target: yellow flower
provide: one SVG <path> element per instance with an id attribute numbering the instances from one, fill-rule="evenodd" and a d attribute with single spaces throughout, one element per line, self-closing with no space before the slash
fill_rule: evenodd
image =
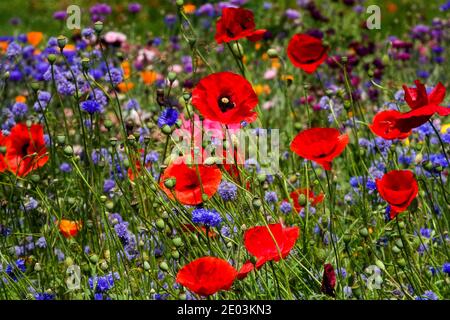
<path id="1" fill-rule="evenodd" d="M 450 123 L 446 124 L 445 124 L 441 126 L 441 133 L 447 133 L 447 129 L 448 131 L 450 128 Z"/>

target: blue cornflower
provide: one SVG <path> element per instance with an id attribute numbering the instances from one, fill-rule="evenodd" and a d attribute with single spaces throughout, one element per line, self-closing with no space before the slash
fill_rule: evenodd
<path id="1" fill-rule="evenodd" d="M 289 202 L 285 201 L 283 201 L 280 205 L 280 210 L 282 213 L 287 214 L 291 212 L 292 210 L 292 206 Z"/>
<path id="2" fill-rule="evenodd" d="M 45 237 L 41 237 L 36 241 L 35 245 L 39 248 L 46 248 L 47 246 L 47 245 Z"/>
<path id="3" fill-rule="evenodd" d="M 25 103 L 17 102 L 12 106 L 11 110 L 14 116 L 18 118 L 24 117 L 27 113 L 28 109 L 27 105 Z"/>
<path id="4" fill-rule="evenodd" d="M 218 193 L 223 200 L 226 201 L 231 201 L 236 199 L 237 197 L 237 186 L 233 183 L 226 181 L 222 181 L 218 189 Z"/>
<path id="5" fill-rule="evenodd" d="M 128 241 L 129 235 L 128 226 L 128 222 L 122 222 L 115 225 L 114 228 L 117 235 L 122 242 L 125 243 Z"/>
<path id="6" fill-rule="evenodd" d="M 125 109 L 128 110 L 140 110 L 140 106 L 139 102 L 135 99 L 130 99 L 125 105 Z"/>
<path id="7" fill-rule="evenodd" d="M 265 194 L 265 201 L 269 203 L 273 203 L 278 201 L 278 198 L 276 192 L 272 191 L 267 191 Z"/>
<path id="8" fill-rule="evenodd" d="M 106 179 L 104 182 L 103 186 L 103 190 L 105 193 L 109 193 L 115 186 L 115 181 L 111 179 Z"/>
<path id="9" fill-rule="evenodd" d="M 20 54 L 22 50 L 21 46 L 16 42 L 13 42 L 9 44 L 6 52 L 7 57 L 12 57 L 16 56 Z"/>
<path id="10" fill-rule="evenodd" d="M 178 118 L 179 113 L 178 112 L 175 108 L 165 108 L 161 113 L 158 119 L 158 125 L 160 128 L 164 126 L 165 125 L 171 126 L 175 124 Z"/>
<path id="11" fill-rule="evenodd" d="M 84 28 L 81 32 L 81 33 L 83 37 L 88 39 L 94 35 L 94 31 L 93 29 L 88 27 L 89 28 Z"/>
<path id="12" fill-rule="evenodd" d="M 39 204 L 38 201 L 31 197 L 29 197 L 27 201 L 24 204 L 24 209 L 25 211 L 29 211 L 33 210 L 37 208 Z"/>
<path id="13" fill-rule="evenodd" d="M 103 111 L 101 106 L 97 101 L 91 100 L 86 100 L 81 103 L 81 109 L 90 114 L 100 113 Z"/>
<path id="14" fill-rule="evenodd" d="M 415 299 L 416 300 L 439 300 L 438 296 L 432 291 L 430 290 L 426 290 L 423 295 L 419 297 L 418 295 Z"/>
<path id="15" fill-rule="evenodd" d="M 200 208 L 192 211 L 192 219 L 193 223 L 200 224 L 210 227 L 215 227 L 219 225 L 222 221 L 222 219 L 219 213 L 214 209 L 209 210 L 204 208 Z"/>
<path id="16" fill-rule="evenodd" d="M 112 82 L 114 86 L 116 86 L 123 81 L 123 75 L 121 70 L 117 68 L 111 68 L 109 74 L 110 72 L 110 76 L 107 72 L 106 76 L 106 80 Z"/>
<path id="17" fill-rule="evenodd" d="M 426 228 L 421 228 L 420 230 L 420 234 L 424 237 L 426 238 L 430 238 L 432 234 L 432 229 Z"/>
<path id="18" fill-rule="evenodd" d="M 66 173 L 70 173 L 72 170 L 72 166 L 68 163 L 64 162 L 60 165 L 59 169 L 63 172 Z"/>
<path id="19" fill-rule="evenodd" d="M 55 299 L 55 295 L 51 293 L 43 292 L 45 293 L 36 293 L 34 296 L 36 300 L 53 300 Z"/>
<path id="20" fill-rule="evenodd" d="M 442 267 L 442 271 L 447 274 L 450 274 L 450 262 L 445 262 L 447 263 L 444 263 Z"/>
<path id="21" fill-rule="evenodd" d="M 156 151 L 152 151 L 145 155 L 145 164 L 152 163 L 154 163 L 158 161 L 159 157 L 159 153 Z"/>

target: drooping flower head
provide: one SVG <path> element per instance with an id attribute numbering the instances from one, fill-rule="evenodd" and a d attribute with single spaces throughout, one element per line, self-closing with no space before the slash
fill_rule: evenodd
<path id="1" fill-rule="evenodd" d="M 202 257 L 191 262 L 183 267 L 178 273 L 176 279 L 177 282 L 186 287 L 191 291 L 203 296 L 209 296 L 221 290 L 229 290 L 237 276 L 237 272 L 233 266 L 232 266 L 226 261 L 222 259 L 213 257 Z"/>
<path id="2" fill-rule="evenodd" d="M 218 122 L 225 125 L 234 124 L 239 124 L 243 121 L 250 123 L 256 119 L 257 114 L 254 110 L 258 103 L 258 98 L 250 83 L 240 75 L 229 72 L 221 72 L 212 74 L 201 79 L 193 91 L 192 98 L 192 103 L 206 119 Z"/>
<path id="3" fill-rule="evenodd" d="M 349 141 L 349 138 L 347 134 L 340 134 L 338 130 L 333 128 L 312 128 L 300 132 L 292 141 L 290 147 L 293 152 L 304 158 L 315 162 L 321 165 L 326 170 L 331 170 L 331 166 L 333 159 L 342 153 Z"/>
<path id="4" fill-rule="evenodd" d="M 253 227 L 247 230 L 244 235 L 244 244 L 249 253 L 256 257 L 257 260 L 255 265 L 258 269 L 265 263 L 273 260 L 278 262 L 281 258 L 285 259 L 294 246 L 299 234 L 299 227 L 284 227 L 279 223 L 277 224 L 269 224 L 268 227 L 264 226 L 259 226 Z"/>

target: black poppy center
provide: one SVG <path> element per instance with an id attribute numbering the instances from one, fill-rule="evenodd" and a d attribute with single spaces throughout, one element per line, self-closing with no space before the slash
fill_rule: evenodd
<path id="1" fill-rule="evenodd" d="M 28 148 L 30 144 L 29 143 L 25 143 L 22 147 L 21 150 L 21 154 L 25 156 L 26 155 L 28 154 Z"/>
<path id="2" fill-rule="evenodd" d="M 230 97 L 228 96 L 220 96 L 218 100 L 218 104 L 221 111 L 224 112 L 225 112 L 234 108 L 235 107 L 235 103 L 232 102 Z"/>

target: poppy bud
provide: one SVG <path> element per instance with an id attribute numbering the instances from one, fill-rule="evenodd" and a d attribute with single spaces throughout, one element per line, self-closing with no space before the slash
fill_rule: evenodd
<path id="1" fill-rule="evenodd" d="M 307 200 L 305 195 L 304 194 L 300 194 L 298 198 L 298 202 L 301 207 L 303 207 L 307 204 Z"/>
<path id="2" fill-rule="evenodd" d="M 401 251 L 397 246 L 393 246 L 392 251 L 397 254 L 401 252 Z"/>
<path id="3" fill-rule="evenodd" d="M 175 81 L 177 77 L 177 74 L 174 72 L 169 72 L 168 75 L 168 79 L 171 83 Z"/>
<path id="4" fill-rule="evenodd" d="M 190 92 L 184 92 L 183 95 L 184 96 L 182 96 L 186 103 L 191 99 L 191 95 L 192 96 Z"/>
<path id="5" fill-rule="evenodd" d="M 302 124 L 299 122 L 295 122 L 294 124 L 294 128 L 297 130 L 301 130 L 302 128 Z"/>
<path id="6" fill-rule="evenodd" d="M 152 268 L 151 267 L 148 261 L 144 261 L 143 266 L 144 270 L 148 271 Z"/>
<path id="7" fill-rule="evenodd" d="M 179 299 L 182 300 L 186 300 L 187 298 L 186 294 L 184 293 L 180 293 L 179 295 Z M 177 0 L 177 2 L 180 1 L 184 1 L 182 0 Z"/>
<path id="8" fill-rule="evenodd" d="M 348 110 L 351 108 L 351 101 L 349 100 L 345 100 L 344 103 L 344 107 L 347 111 Z"/>
<path id="9" fill-rule="evenodd" d="M 259 209 L 262 205 L 261 199 L 259 197 L 255 197 L 252 202 L 252 204 L 255 209 Z"/>
<path id="10" fill-rule="evenodd" d="M 168 271 L 169 269 L 169 268 L 168 264 L 164 261 L 159 264 L 159 268 L 164 271 Z"/>
<path id="11" fill-rule="evenodd" d="M 235 56 L 239 57 L 237 58 L 242 58 L 243 54 L 243 49 L 242 45 L 236 42 L 232 44 L 232 50 Z"/>
<path id="12" fill-rule="evenodd" d="M 428 160 L 427 160 L 423 162 L 422 165 L 423 166 L 425 170 L 429 171 L 433 170 L 433 164 Z"/>
<path id="13" fill-rule="evenodd" d="M 382 57 L 382 63 L 385 65 L 389 64 L 390 61 L 389 56 L 390 55 L 384 54 Z"/>
<path id="14" fill-rule="evenodd" d="M 368 78 L 373 78 L 374 74 L 374 71 L 371 69 L 369 69 L 367 73 L 367 75 L 370 77 Z"/>
<path id="15" fill-rule="evenodd" d="M 348 244 L 351 240 L 351 234 L 347 233 L 345 233 L 343 239 L 346 244 Z"/>
<path id="16" fill-rule="evenodd" d="M 175 187 L 176 183 L 176 178 L 172 177 L 167 179 L 164 181 L 164 186 L 169 189 L 171 189 Z"/>
<path id="17" fill-rule="evenodd" d="M 208 195 L 204 193 L 203 195 L 202 193 L 202 201 L 206 202 L 209 198 L 209 196 Z"/>
<path id="18" fill-rule="evenodd" d="M 73 265 L 74 263 L 73 259 L 71 257 L 67 257 L 64 261 L 64 266 L 67 268 Z"/>
<path id="19" fill-rule="evenodd" d="M 405 267 L 407 264 L 405 259 L 403 258 L 401 258 L 397 260 L 398 265 L 401 267 Z"/>
<path id="20" fill-rule="evenodd" d="M 5 154 L 6 152 L 6 146 L 0 146 L 0 152 L 1 154 Z"/>
<path id="21" fill-rule="evenodd" d="M 171 254 L 172 258 L 178 260 L 180 256 L 179 252 L 176 250 L 172 251 Z"/>
<path id="22" fill-rule="evenodd" d="M 39 272 L 43 269 L 42 268 L 40 264 L 40 263 L 37 262 L 34 266 L 34 271 Z"/>
<path id="23" fill-rule="evenodd" d="M 89 257 L 90 262 L 94 264 L 98 263 L 99 259 L 98 255 L 94 254 Z"/>
<path id="24" fill-rule="evenodd" d="M 404 229 L 406 226 L 404 222 L 402 221 L 399 222 L 399 227 L 402 229 Z"/>
<path id="25" fill-rule="evenodd" d="M 54 64 L 54 63 L 56 60 L 56 55 L 54 54 L 49 54 L 47 57 L 47 59 L 50 64 Z"/>
<path id="26" fill-rule="evenodd" d="M 267 53 L 268 57 L 274 59 L 272 58 L 277 58 L 278 56 L 278 54 L 276 50 L 272 48 L 271 48 L 267 50 Z"/>
<path id="27" fill-rule="evenodd" d="M 65 36 L 61 35 L 57 37 L 57 43 L 58 47 L 62 50 L 67 44 L 67 38 Z"/>
<path id="28" fill-rule="evenodd" d="M 182 0 L 176 0 L 176 2 L 177 6 L 181 6 L 180 7 L 184 5 L 184 1 Z"/>
<path id="29" fill-rule="evenodd" d="M 297 181 L 297 176 L 295 175 L 291 175 L 289 178 L 289 182 L 293 184 L 294 183 Z"/>
<path id="30" fill-rule="evenodd" d="M 266 180 L 266 174 L 258 174 L 257 177 L 258 181 L 263 182 Z"/>
<path id="31" fill-rule="evenodd" d="M 362 228 L 359 230 L 359 234 L 363 237 L 367 237 L 369 234 L 368 229 L 364 227 L 365 228 Z"/>
<path id="32" fill-rule="evenodd" d="M 157 219 L 155 224 L 156 226 L 159 230 L 163 230 L 165 228 L 165 224 L 163 219 L 159 218 L 161 219 Z"/>
<path id="33" fill-rule="evenodd" d="M 99 21 L 98 21 L 94 23 L 94 30 L 95 30 L 97 34 L 101 33 L 103 29 L 103 22 Z"/>
<path id="34" fill-rule="evenodd" d="M 56 139 L 59 145 L 60 144 L 65 144 L 66 139 L 65 135 L 61 134 L 59 135 L 57 135 Z"/>
<path id="35" fill-rule="evenodd" d="M 172 242 L 176 247 L 180 247 L 183 246 L 183 242 L 181 238 L 177 237 L 176 239 L 175 237 L 172 241 Z"/>
<path id="36" fill-rule="evenodd" d="M 403 248 L 403 243 L 401 239 L 397 239 L 395 243 L 397 247 L 402 248 Z"/>
<path id="37" fill-rule="evenodd" d="M 81 64 L 84 71 L 85 69 L 85 71 L 89 69 L 90 59 L 85 57 L 85 59 L 84 57 L 81 61 Z"/>
<path id="38" fill-rule="evenodd" d="M 10 73 L 11 72 L 7 71 L 3 74 L 4 81 L 5 80 L 9 79 L 10 75 Z"/>
<path id="39" fill-rule="evenodd" d="M 112 210 L 114 207 L 114 202 L 112 201 L 108 201 L 105 203 L 105 207 L 109 210 Z"/>
<path id="40" fill-rule="evenodd" d="M 72 146 L 69 145 L 67 146 L 63 149 L 65 155 L 68 156 L 72 156 L 73 154 L 73 150 Z"/>
<path id="41" fill-rule="evenodd" d="M 31 85 L 32 90 L 37 91 L 41 88 L 40 87 L 39 82 L 32 82 Z"/>
<path id="42" fill-rule="evenodd" d="M 32 174 L 31 176 L 31 180 L 36 183 L 40 181 L 40 176 L 37 174 Z"/>
<path id="43" fill-rule="evenodd" d="M 102 261 L 101 261 L 100 265 L 100 269 L 104 271 L 106 271 L 108 268 L 109 267 L 107 262 L 104 260 Z"/>
<path id="44" fill-rule="evenodd" d="M 161 128 L 161 130 L 164 134 L 169 135 L 172 133 L 172 130 L 170 126 L 166 124 Z"/>

